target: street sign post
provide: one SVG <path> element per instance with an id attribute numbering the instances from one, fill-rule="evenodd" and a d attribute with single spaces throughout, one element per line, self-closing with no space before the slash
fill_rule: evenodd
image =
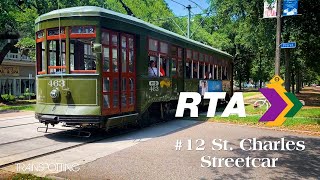
<path id="1" fill-rule="evenodd" d="M 289 42 L 287 43 L 281 43 L 280 47 L 283 49 L 294 48 L 296 48 L 296 42 Z"/>

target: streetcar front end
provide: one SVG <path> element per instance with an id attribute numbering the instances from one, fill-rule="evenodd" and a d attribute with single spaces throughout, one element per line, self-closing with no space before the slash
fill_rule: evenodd
<path id="1" fill-rule="evenodd" d="M 96 25 L 98 21 L 91 20 L 89 25 L 86 20 L 56 19 L 49 21 L 36 21 L 36 52 L 37 68 L 36 66 L 37 76 L 36 80 L 37 88 L 37 102 L 35 112 L 35 116 L 41 123 L 54 125 L 59 123 L 63 123 L 74 126 L 92 126 L 99 127 L 104 126 L 104 120 L 101 115 L 101 90 L 101 77 L 99 74 L 101 66 L 99 62 L 101 54 L 94 52 L 93 44 L 98 44 L 101 38 L 97 38 L 98 29 Z"/>

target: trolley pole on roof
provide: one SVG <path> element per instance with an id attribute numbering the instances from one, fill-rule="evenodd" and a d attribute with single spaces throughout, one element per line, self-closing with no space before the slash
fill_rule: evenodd
<path id="1" fill-rule="evenodd" d="M 281 9 L 282 4 L 282 0 L 277 0 L 277 24 L 276 41 L 276 46 L 275 63 L 275 75 L 279 75 L 280 73 L 280 61 L 281 51 L 280 47 L 281 39 L 281 19 L 282 7 Z"/>
<path id="2" fill-rule="evenodd" d="M 186 7 L 188 10 L 188 25 L 187 34 L 187 38 L 190 38 L 190 28 L 191 14 L 191 5 L 189 5 Z"/>

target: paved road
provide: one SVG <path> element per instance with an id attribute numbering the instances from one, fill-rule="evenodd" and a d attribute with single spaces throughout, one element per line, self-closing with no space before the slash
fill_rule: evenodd
<path id="1" fill-rule="evenodd" d="M 284 132 L 240 126 L 215 123 L 203 123 L 201 124 L 195 124 L 189 128 L 166 134 L 121 150 L 100 158 L 94 161 L 81 165 L 79 172 L 72 172 L 68 171 L 52 175 L 56 177 L 76 179 L 170 179 L 248 179 L 246 178 L 256 179 L 320 179 L 320 138 L 316 137 L 300 135 Z M 260 167 L 256 168 L 250 167 L 234 168 L 220 167 L 201 167 L 201 156 L 208 156 L 220 158 L 225 158 L 229 157 L 236 158 L 245 158 L 249 156 L 256 158 L 260 157 L 277 158 L 276 168 L 264 168 Z M 305 151 L 244 151 L 239 148 L 239 144 L 242 139 L 253 138 L 263 141 L 278 141 L 283 137 L 288 141 L 304 141 L 305 147 Z M 232 151 L 214 151 L 209 148 L 212 139 L 219 139 L 228 140 L 230 147 L 234 147 Z M 187 139 L 200 139 L 206 142 L 204 151 L 186 151 Z M 175 144 L 177 139 L 181 139 L 184 145 L 180 151 L 175 151 Z"/>

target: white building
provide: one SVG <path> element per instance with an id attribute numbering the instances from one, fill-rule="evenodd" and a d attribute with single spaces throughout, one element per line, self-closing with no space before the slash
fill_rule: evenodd
<path id="1" fill-rule="evenodd" d="M 26 90 L 26 88 L 30 88 L 30 92 L 35 93 L 35 61 L 33 61 L 28 57 L 19 53 L 15 53 L 9 52 L 5 57 L 1 65 L 0 66 L 0 94 L 10 94 L 18 96 L 23 94 Z"/>

